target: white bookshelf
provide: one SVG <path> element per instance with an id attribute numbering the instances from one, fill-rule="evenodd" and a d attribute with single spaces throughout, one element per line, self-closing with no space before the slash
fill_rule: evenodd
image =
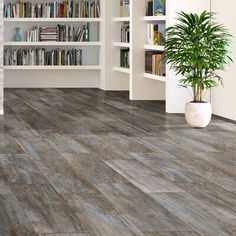
<path id="1" fill-rule="evenodd" d="M 32 66 L 4 66 L 5 86 L 8 87 L 21 87 L 21 84 L 27 87 L 39 87 L 39 83 L 41 87 L 56 87 L 67 86 L 65 81 L 68 81 L 68 86 L 73 87 L 98 87 L 98 81 L 101 77 L 101 71 L 104 70 L 101 62 L 104 55 L 104 39 L 102 33 L 105 26 L 104 18 L 105 14 L 103 12 L 105 9 L 105 0 L 100 0 L 100 12 L 101 16 L 96 18 L 78 18 L 80 17 L 69 18 L 3 18 L 4 30 L 4 39 L 3 44 L 4 48 L 9 48 L 11 49 L 43 47 L 49 50 L 60 48 L 61 49 L 70 49 L 75 48 L 83 50 L 83 64 L 75 66 L 70 65 L 68 66 L 53 66 L 49 65 L 39 66 L 38 65 Z M 90 42 L 74 42 L 54 41 L 32 42 L 26 42 L 26 31 L 32 29 L 32 26 L 45 27 L 56 27 L 58 24 L 72 26 L 76 29 L 81 28 L 88 23 L 90 23 Z M 20 32 L 22 41 L 14 43 L 15 27 L 20 27 Z M 4 4 L 15 2 L 14 0 L 4 0 Z M 43 76 L 42 81 L 44 82 L 36 81 L 35 77 L 41 80 L 41 76 Z M 29 0 L 33 3 L 37 3 L 37 0 Z M 40 2 L 50 2 L 50 0 L 43 0 Z M 81 71 L 79 75 L 77 71 Z"/>
<path id="2" fill-rule="evenodd" d="M 120 16 L 120 0 L 113 0 L 111 6 L 116 9 L 113 14 L 111 18 L 113 22 L 112 24 L 113 26 L 112 30 L 113 34 L 112 38 L 113 44 L 113 49 L 114 53 L 112 61 L 113 70 L 114 78 L 116 78 L 116 80 L 123 81 L 123 84 L 119 83 L 125 88 L 127 89 L 125 90 L 129 90 L 129 85 L 131 73 L 131 68 L 127 68 L 123 67 L 120 66 L 120 53 L 121 49 L 127 49 L 130 51 L 132 46 L 131 43 L 123 42 L 121 42 L 121 28 L 123 24 L 129 24 L 130 30 L 131 32 L 131 26 L 130 21 L 131 23 L 131 17 L 129 16 Z"/>
<path id="3" fill-rule="evenodd" d="M 160 16 L 144 16 L 144 21 L 147 28 L 147 24 L 152 24 L 152 23 L 156 24 L 161 23 L 167 25 L 167 15 L 158 15 Z M 160 82 L 164 82 L 165 85 L 167 78 L 166 76 L 162 76 L 149 73 L 144 72 L 144 78 L 148 80 L 156 81 Z M 147 51 L 151 51 L 164 52 L 165 48 L 164 46 L 157 45 L 145 44 L 144 46 L 144 50 Z M 164 87 L 160 88 L 163 90 L 164 89 L 165 91 L 165 88 Z M 166 0 L 167 3 L 170 0 Z M 166 97 L 163 97 L 163 99 L 166 99 Z M 167 14 L 167 12 L 165 13 Z"/>

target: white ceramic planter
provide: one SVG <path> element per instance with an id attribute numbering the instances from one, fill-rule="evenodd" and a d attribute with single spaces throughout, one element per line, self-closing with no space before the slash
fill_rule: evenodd
<path id="1" fill-rule="evenodd" d="M 210 103 L 198 103 L 188 102 L 190 103 L 186 103 L 185 110 L 185 117 L 187 122 L 191 127 L 198 128 L 203 128 L 207 126 L 210 123 L 212 115 L 212 107 Z"/>

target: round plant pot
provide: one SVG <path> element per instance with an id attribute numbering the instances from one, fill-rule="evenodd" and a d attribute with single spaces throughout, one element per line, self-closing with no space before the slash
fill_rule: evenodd
<path id="1" fill-rule="evenodd" d="M 205 103 L 187 102 L 185 108 L 185 117 L 187 122 L 191 127 L 198 128 L 203 128 L 207 126 L 210 123 L 212 115 L 212 107 L 210 103 Z"/>

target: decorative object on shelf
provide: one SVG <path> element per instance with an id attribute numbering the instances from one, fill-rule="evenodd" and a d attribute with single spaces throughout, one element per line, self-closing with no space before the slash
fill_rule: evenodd
<path id="1" fill-rule="evenodd" d="M 166 29 L 166 35 L 167 38 L 165 48 L 165 56 L 167 61 L 176 72 L 184 77 L 184 78 L 180 80 L 180 85 L 185 88 L 192 90 L 193 96 L 193 101 L 186 104 L 185 114 L 186 119 L 190 126 L 198 128 L 206 127 L 210 122 L 212 114 L 211 104 L 207 102 L 204 102 L 204 94 L 210 89 L 222 83 L 224 79 L 217 73 L 221 70 L 224 70 L 226 64 L 233 62 L 230 56 L 231 36 L 228 30 L 224 25 L 215 23 L 214 20 L 214 14 L 209 12 L 204 11 L 200 15 L 191 13 L 180 12 L 179 15 L 177 24 Z"/>
<path id="2" fill-rule="evenodd" d="M 20 42 L 21 41 L 20 28 L 21 27 L 15 27 L 15 32 L 14 41 L 16 42 Z"/>

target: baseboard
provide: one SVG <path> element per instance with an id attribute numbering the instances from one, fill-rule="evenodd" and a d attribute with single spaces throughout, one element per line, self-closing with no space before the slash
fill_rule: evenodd
<path id="1" fill-rule="evenodd" d="M 228 118 L 226 118 L 218 115 L 214 115 L 213 113 L 213 118 L 216 118 L 223 121 L 231 123 L 236 124 L 236 121 Z"/>

